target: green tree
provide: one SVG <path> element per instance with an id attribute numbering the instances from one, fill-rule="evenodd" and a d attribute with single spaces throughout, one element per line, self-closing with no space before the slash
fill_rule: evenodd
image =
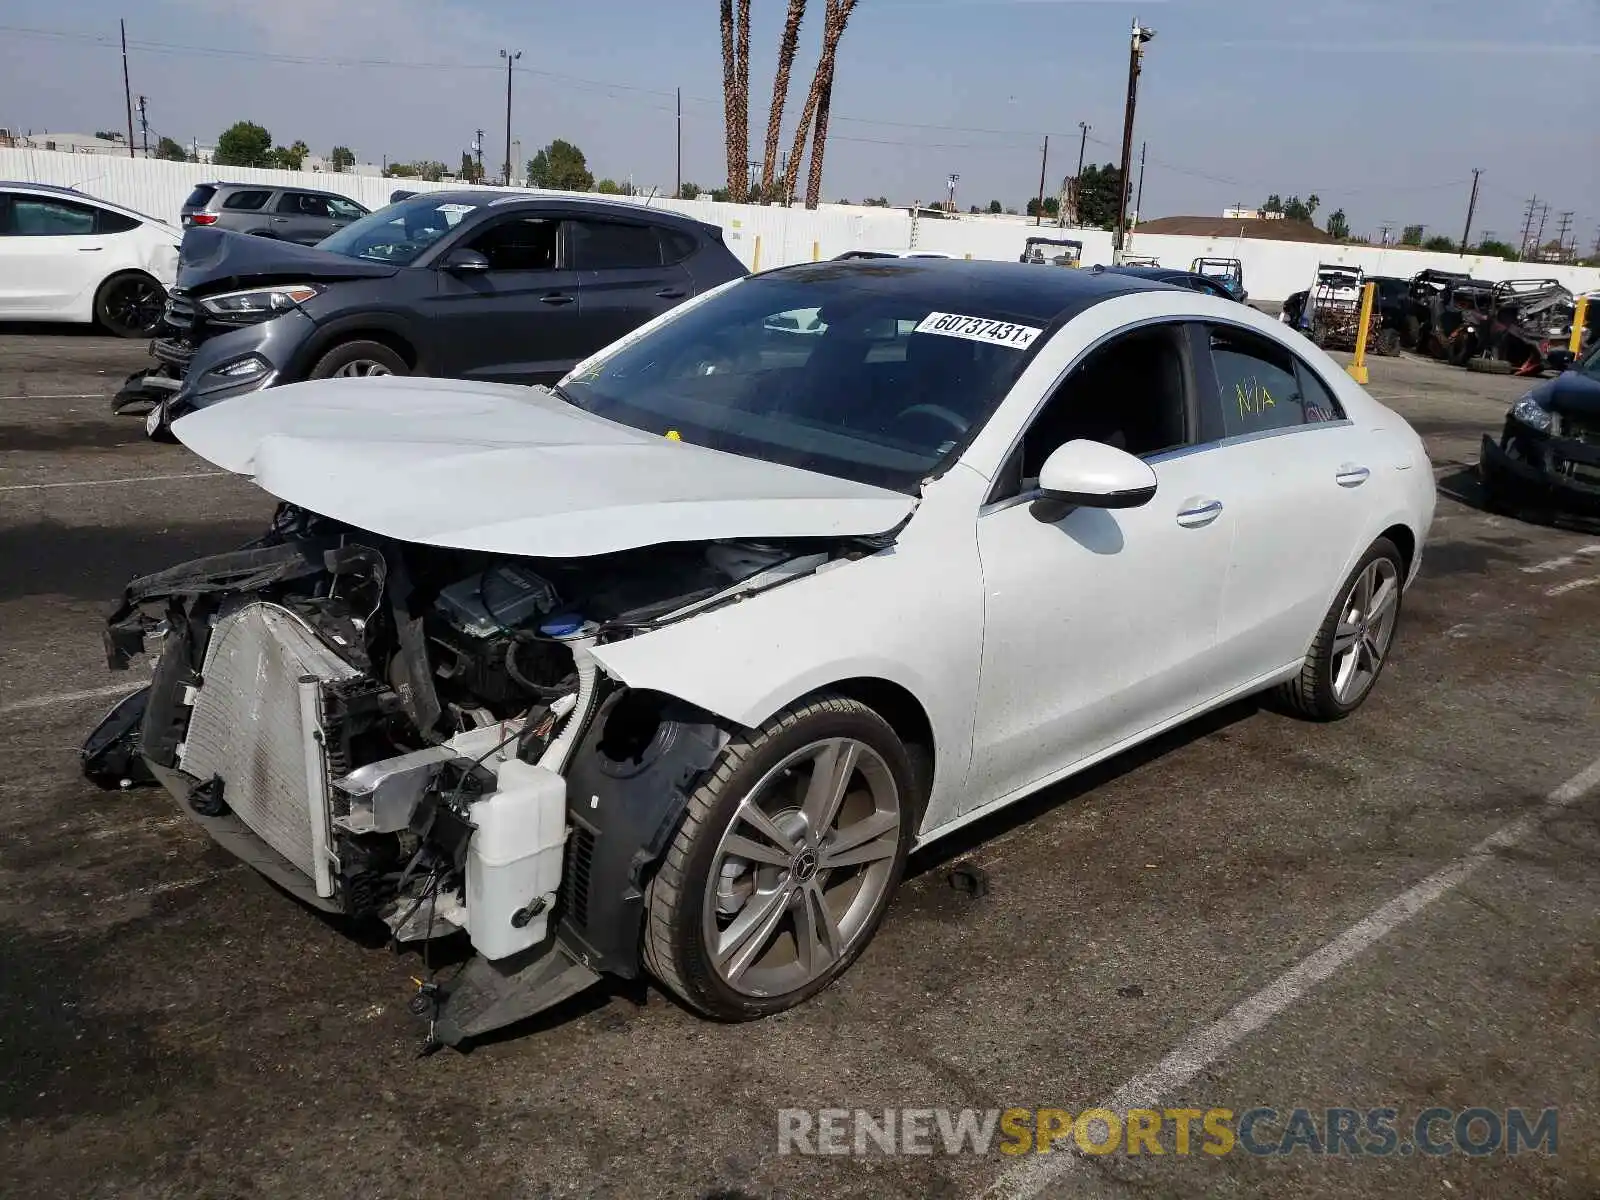
<path id="1" fill-rule="evenodd" d="M 1349 225 L 1344 210 L 1340 208 L 1329 215 L 1326 226 L 1326 232 L 1332 237 L 1342 240 L 1348 239 L 1350 235 Z"/>
<path id="2" fill-rule="evenodd" d="M 169 161 L 187 161 L 189 156 L 187 151 L 173 139 L 166 136 L 161 136 L 154 151 L 154 158 Z"/>
<path id="3" fill-rule="evenodd" d="M 271 152 L 272 164 L 281 169 L 299 171 L 302 167 L 304 158 L 309 152 L 309 148 L 305 142 L 297 140 L 290 147 L 286 148 L 280 145 Z"/>
<path id="4" fill-rule="evenodd" d="M 611 195 L 617 195 L 622 193 L 622 188 L 612 179 L 607 178 L 601 180 L 594 186 L 594 190 L 600 194 Z"/>
<path id="5" fill-rule="evenodd" d="M 1421 246 L 1422 242 L 1424 226 L 1420 224 L 1412 224 L 1404 227 L 1400 241 L 1400 245 L 1413 246 Z"/>
<path id="6" fill-rule="evenodd" d="M 1121 172 L 1115 165 L 1107 163 L 1099 167 L 1092 165 L 1086 166 L 1078 182 L 1078 218 L 1081 225 L 1089 227 L 1110 228 L 1116 221 L 1121 183 Z M 1046 198 L 1046 213 L 1051 212 L 1052 199 Z"/>
<path id="7" fill-rule="evenodd" d="M 1003 206 L 999 200 L 994 199 L 989 202 L 987 210 L 989 214 L 1000 215 L 1003 211 Z"/>
<path id="8" fill-rule="evenodd" d="M 691 182 L 684 182 L 681 187 L 680 192 L 680 199 L 691 200 L 699 198 L 703 190 L 698 184 Z"/>
<path id="9" fill-rule="evenodd" d="M 594 178 L 587 166 L 584 153 L 574 144 L 561 139 L 555 139 L 533 157 L 528 164 L 528 184 L 533 187 L 570 191 L 590 191 L 594 186 Z"/>
<path id="10" fill-rule="evenodd" d="M 1423 244 L 1424 250 L 1439 252 L 1455 252 L 1458 247 L 1456 242 L 1450 237 L 1443 235 L 1436 235 L 1427 239 Z"/>
<path id="11" fill-rule="evenodd" d="M 345 172 L 355 165 L 355 155 L 348 147 L 341 145 L 333 147 L 328 159 L 331 169 L 335 172 Z"/>
<path id="12" fill-rule="evenodd" d="M 221 166 L 258 167 L 271 167 L 275 164 L 271 135 L 267 129 L 253 122 L 241 121 L 229 127 L 219 136 L 213 158 L 213 164 Z"/>
<path id="13" fill-rule="evenodd" d="M 731 190 L 725 186 L 712 189 L 710 195 L 711 199 L 715 202 L 729 202 L 731 198 Z"/>
<path id="14" fill-rule="evenodd" d="M 477 166 L 471 152 L 463 151 L 459 170 L 457 174 L 459 179 L 468 182 L 477 182 Z"/>
<path id="15" fill-rule="evenodd" d="M 421 160 L 413 164 L 417 176 L 425 181 L 436 182 L 442 180 L 447 171 L 446 165 L 442 162 L 431 160 Z"/>
<path id="16" fill-rule="evenodd" d="M 1043 211 L 1045 216 L 1056 218 L 1059 214 L 1059 198 L 1051 196 L 1046 196 L 1043 203 Z M 1040 203 L 1037 197 L 1027 200 L 1025 212 L 1027 216 L 1038 216 L 1040 211 Z"/>
<path id="17" fill-rule="evenodd" d="M 1267 213 L 1280 213 L 1284 212 L 1284 204 L 1279 194 L 1273 192 L 1261 206 L 1260 211 Z"/>
<path id="18" fill-rule="evenodd" d="M 399 178 L 417 178 L 419 173 L 415 164 L 396 162 L 388 165 L 385 172 L 386 177 Z"/>
<path id="19" fill-rule="evenodd" d="M 1484 240 L 1476 248 L 1475 252 L 1482 255 L 1498 257 L 1507 260 L 1513 260 L 1517 257 L 1515 248 L 1505 242 L 1496 240 Z"/>
<path id="20" fill-rule="evenodd" d="M 1312 221 L 1315 212 L 1320 203 L 1320 199 L 1315 193 L 1303 201 L 1297 196 L 1291 196 L 1287 201 L 1283 202 L 1280 210 L 1286 219 L 1308 223 Z"/>

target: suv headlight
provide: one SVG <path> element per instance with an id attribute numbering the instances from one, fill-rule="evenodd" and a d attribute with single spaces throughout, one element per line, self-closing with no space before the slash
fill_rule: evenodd
<path id="1" fill-rule="evenodd" d="M 291 284 L 226 293 L 205 297 L 198 302 L 210 314 L 226 321 L 250 323 L 271 318 L 288 311 L 320 294 L 323 288 L 312 284 Z"/>
<path id="2" fill-rule="evenodd" d="M 1549 432 L 1552 427 L 1552 415 L 1540 406 L 1531 393 L 1516 401 L 1511 410 L 1512 418 L 1538 431 Z"/>

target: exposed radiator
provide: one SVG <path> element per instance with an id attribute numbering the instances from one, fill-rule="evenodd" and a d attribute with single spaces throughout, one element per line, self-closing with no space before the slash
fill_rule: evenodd
<path id="1" fill-rule="evenodd" d="M 220 775 L 228 808 L 266 843 L 316 882 L 318 895 L 333 895 L 328 845 L 327 771 L 320 735 L 323 683 L 353 678 L 360 673 L 333 653 L 298 616 L 276 604 L 254 601 L 218 621 L 211 638 L 181 758 L 183 770 L 202 781 Z"/>

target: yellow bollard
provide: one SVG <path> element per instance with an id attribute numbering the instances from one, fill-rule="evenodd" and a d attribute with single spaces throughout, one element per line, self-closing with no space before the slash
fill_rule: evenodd
<path id="1" fill-rule="evenodd" d="M 1347 368 L 1347 373 L 1359 384 L 1366 385 L 1369 381 L 1369 375 L 1366 363 L 1366 351 L 1370 321 L 1374 301 L 1376 286 L 1375 282 L 1368 282 L 1364 287 L 1359 313 L 1354 360 Z"/>
<path id="2" fill-rule="evenodd" d="M 761 249 L 761 235 L 756 235 L 754 245 L 754 251 L 752 273 L 757 273 L 760 271 Z"/>
<path id="3" fill-rule="evenodd" d="M 1586 321 L 1589 299 L 1588 295 L 1582 295 L 1576 301 L 1569 344 L 1569 349 L 1575 358 L 1579 355 Z"/>
<path id="4" fill-rule="evenodd" d="M 972 260 L 972 254 L 969 252 L 964 255 L 964 259 L 968 261 Z"/>
<path id="5" fill-rule="evenodd" d="M 820 260 L 820 241 L 813 241 L 813 250 L 812 261 L 816 262 Z"/>

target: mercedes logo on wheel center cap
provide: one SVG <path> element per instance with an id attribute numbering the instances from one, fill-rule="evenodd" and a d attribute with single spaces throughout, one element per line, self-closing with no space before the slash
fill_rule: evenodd
<path id="1" fill-rule="evenodd" d="M 812 879 L 816 873 L 818 866 L 817 858 L 814 851 L 807 849 L 795 857 L 791 866 L 791 875 L 797 882 L 804 883 Z"/>

